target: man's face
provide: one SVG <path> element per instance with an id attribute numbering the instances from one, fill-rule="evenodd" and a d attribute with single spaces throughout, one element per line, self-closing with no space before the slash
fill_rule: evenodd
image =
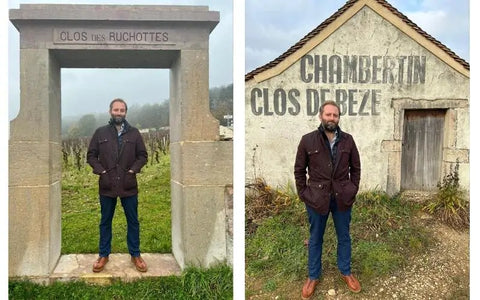
<path id="1" fill-rule="evenodd" d="M 115 102 L 114 102 L 110 111 L 110 114 L 115 124 L 120 125 L 125 119 L 126 115 L 126 111 L 125 104 L 121 102 L 117 101 Z"/>
<path id="2" fill-rule="evenodd" d="M 334 132 L 337 128 L 339 122 L 340 114 L 339 116 L 339 111 L 337 107 L 333 105 L 326 105 L 323 110 L 323 112 L 319 117 L 321 122 L 326 131 Z"/>

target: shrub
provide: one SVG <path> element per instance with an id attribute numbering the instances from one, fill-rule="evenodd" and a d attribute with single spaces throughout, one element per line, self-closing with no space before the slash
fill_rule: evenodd
<path id="1" fill-rule="evenodd" d="M 459 164 L 457 159 L 453 172 L 452 170 L 443 178 L 442 182 L 437 184 L 438 190 L 433 196 L 425 205 L 423 210 L 439 218 L 442 222 L 455 229 L 465 229 L 469 227 L 469 201 L 467 200 L 465 191 L 460 188 L 458 172 Z"/>
<path id="2" fill-rule="evenodd" d="M 291 184 L 288 184 L 284 187 L 278 189 L 270 187 L 263 178 L 257 178 L 254 183 L 246 185 L 245 209 L 246 229 L 246 235 L 254 233 L 260 222 L 266 218 L 277 215 L 294 206 L 300 204 L 300 201 L 296 193 L 296 191 Z"/>

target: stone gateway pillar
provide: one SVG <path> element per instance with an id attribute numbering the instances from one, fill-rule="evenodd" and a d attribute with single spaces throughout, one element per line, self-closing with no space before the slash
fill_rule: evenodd
<path id="1" fill-rule="evenodd" d="M 172 240 L 173 254 L 182 268 L 189 265 L 206 266 L 227 260 L 227 224 L 225 214 L 225 189 L 233 183 L 232 142 L 219 141 L 218 122 L 210 113 L 208 91 L 209 35 L 219 21 L 219 13 L 204 6 L 90 5 L 62 5 L 22 4 L 19 9 L 10 9 L 10 19 L 20 33 L 20 75 L 21 99 L 19 116 L 11 122 L 9 146 L 9 276 L 45 277 L 51 273 L 60 257 L 61 245 L 61 99 L 60 68 L 167 68 L 171 70 L 170 89 Z M 104 99 L 107 104 L 112 99 Z"/>

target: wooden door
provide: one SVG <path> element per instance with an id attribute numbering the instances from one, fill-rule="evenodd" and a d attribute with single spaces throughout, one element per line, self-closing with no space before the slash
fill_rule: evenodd
<path id="1" fill-rule="evenodd" d="M 402 150 L 401 175 L 401 186 L 402 190 L 432 190 L 436 187 L 441 178 L 442 153 L 443 143 L 443 137 L 445 118 L 445 110 L 405 110 L 404 131 Z"/>

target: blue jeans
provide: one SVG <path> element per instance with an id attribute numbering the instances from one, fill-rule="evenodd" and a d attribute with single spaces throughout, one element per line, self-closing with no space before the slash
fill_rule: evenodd
<path id="1" fill-rule="evenodd" d="M 117 198 L 114 198 L 100 195 L 101 213 L 101 218 L 99 226 L 100 235 L 99 244 L 99 257 L 105 257 L 109 255 L 111 251 L 112 229 L 112 221 L 115 211 L 117 200 Z M 140 254 L 139 243 L 140 245 L 138 214 L 137 210 L 138 204 L 138 195 L 121 198 L 121 202 L 123 207 L 127 222 L 127 244 L 130 255 L 135 256 L 139 256 Z"/>
<path id="2" fill-rule="evenodd" d="M 321 261 L 323 244 L 323 238 L 328 217 L 331 212 L 333 218 L 337 239 L 337 264 L 338 268 L 343 275 L 350 275 L 351 271 L 350 267 L 351 263 L 351 240 L 349 230 L 351 218 L 351 208 L 346 211 L 338 211 L 336 203 L 332 196 L 330 203 L 330 211 L 325 215 L 321 215 L 316 212 L 306 204 L 310 226 L 310 236 L 308 250 L 308 261 L 309 279 L 318 279 L 321 273 L 322 265 Z"/>

